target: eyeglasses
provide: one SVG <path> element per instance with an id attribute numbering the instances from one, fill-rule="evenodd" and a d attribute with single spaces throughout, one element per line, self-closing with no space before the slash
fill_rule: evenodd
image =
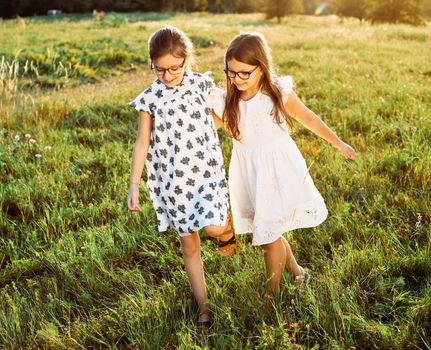
<path id="1" fill-rule="evenodd" d="M 229 68 L 225 68 L 224 71 L 229 78 L 233 79 L 238 75 L 239 78 L 243 80 L 248 80 L 253 72 L 260 66 L 256 66 L 254 69 L 248 72 L 243 72 L 245 71 L 240 72 L 236 72 L 228 69 Z"/>
<path id="2" fill-rule="evenodd" d="M 161 68 L 154 65 L 152 61 L 151 64 L 151 70 L 158 76 L 164 76 L 167 70 L 171 75 L 176 75 L 180 74 L 185 63 L 185 57 L 183 61 L 180 65 L 178 65 L 172 66 L 168 68 Z"/>

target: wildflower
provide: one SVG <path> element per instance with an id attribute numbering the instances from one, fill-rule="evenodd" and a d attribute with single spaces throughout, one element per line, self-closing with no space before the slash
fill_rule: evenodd
<path id="1" fill-rule="evenodd" d="M 16 134 L 14 138 L 16 142 L 17 141 L 20 141 L 21 140 L 21 136 L 18 134 Z"/>
<path id="2" fill-rule="evenodd" d="M 32 145 L 36 143 L 36 140 L 32 138 L 29 140 L 30 145 L 31 144 Z"/>
<path id="3" fill-rule="evenodd" d="M 290 328 L 296 330 L 300 328 L 299 324 L 296 322 L 290 324 Z"/>
<path id="4" fill-rule="evenodd" d="M 27 133 L 25 134 L 25 138 L 30 139 L 31 138 L 31 134 Z"/>
<path id="5" fill-rule="evenodd" d="M 37 154 L 34 155 L 35 157 L 39 159 L 40 158 L 42 158 L 42 155 L 37 153 Z"/>
<path id="6" fill-rule="evenodd" d="M 47 151 L 51 151 L 52 150 L 52 146 L 48 145 L 49 146 L 45 146 L 45 150 Z"/>

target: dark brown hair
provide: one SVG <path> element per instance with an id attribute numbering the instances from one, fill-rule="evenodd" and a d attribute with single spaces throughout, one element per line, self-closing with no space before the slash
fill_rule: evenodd
<path id="1" fill-rule="evenodd" d="M 243 63 L 260 67 L 262 71 L 262 76 L 260 84 L 263 93 L 270 97 L 274 105 L 272 113 L 274 118 L 274 122 L 280 125 L 286 120 L 289 128 L 293 129 L 292 121 L 288 114 L 284 105 L 281 93 L 279 89 L 274 82 L 275 75 L 273 70 L 271 54 L 270 50 L 263 36 L 258 33 L 245 33 L 235 37 L 228 47 L 225 57 L 226 69 L 228 60 L 234 59 Z M 227 83 L 226 106 L 223 115 L 227 131 L 237 140 L 241 139 L 238 126 L 239 120 L 239 108 L 240 92 L 227 76 Z"/>
<path id="2" fill-rule="evenodd" d="M 170 54 L 173 56 L 180 58 L 191 58 L 192 53 L 193 45 L 191 41 L 184 32 L 173 26 L 166 26 L 153 33 L 149 39 L 148 44 L 149 55 L 151 60 L 153 61 L 165 55 Z"/>

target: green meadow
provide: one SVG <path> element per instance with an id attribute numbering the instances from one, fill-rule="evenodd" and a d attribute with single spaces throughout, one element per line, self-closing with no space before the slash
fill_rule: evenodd
<path id="1" fill-rule="evenodd" d="M 0 21 L 0 349 L 417 349 L 431 349 L 431 179 L 431 26 L 377 25 L 351 20 L 300 16 L 285 18 L 281 24 L 264 21 L 261 14 L 244 15 L 108 13 L 103 21 L 86 15 Z M 312 285 L 300 291 L 286 273 L 274 310 L 265 311 L 262 301 L 266 280 L 262 249 L 250 246 L 250 236 L 240 236 L 241 247 L 228 259 L 218 256 L 215 241 L 201 234 L 201 243 L 214 326 L 205 333 L 196 329 L 197 311 L 182 262 L 179 240 L 172 230 L 161 236 L 156 230 L 156 218 L 142 179 L 140 213 L 130 213 L 126 207 L 131 154 L 136 132 L 137 114 L 127 103 L 153 81 L 146 48 L 149 34 L 168 23 L 183 29 L 194 41 L 197 71 L 211 70 L 219 87 L 225 86 L 223 54 L 232 37 L 243 31 L 260 31 L 269 41 L 278 75 L 293 75 L 298 96 L 358 152 L 356 162 L 347 161 L 332 147 L 296 123 L 293 136 L 309 166 L 314 182 L 326 201 L 330 215 L 321 226 L 285 233 L 300 263 L 312 273 Z M 231 143 L 225 131 L 219 132 L 227 168 L 229 163 Z"/>

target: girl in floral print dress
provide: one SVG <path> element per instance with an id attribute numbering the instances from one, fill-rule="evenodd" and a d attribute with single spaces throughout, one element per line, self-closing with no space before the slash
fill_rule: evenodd
<path id="1" fill-rule="evenodd" d="M 203 229 L 210 237 L 219 237 L 219 252 L 222 256 L 231 254 L 236 245 L 235 238 L 228 220 L 228 195 L 223 160 L 212 112 L 207 103 L 207 96 L 214 83 L 208 75 L 185 71 L 191 60 L 192 43 L 183 32 L 172 26 L 167 26 L 154 33 L 149 40 L 149 55 L 151 59 L 151 66 L 157 78 L 153 83 L 130 103 L 139 112 L 138 131 L 132 157 L 129 195 L 127 201 L 129 210 L 139 211 L 139 184 L 145 163 L 148 177 L 147 186 L 157 217 L 158 229 L 161 233 L 169 228 L 175 229 L 179 236 L 182 248 L 185 266 L 199 309 L 198 326 L 207 326 L 211 323 L 207 305 L 207 297 L 202 260 L 200 254 L 200 239 L 197 231 Z"/>

